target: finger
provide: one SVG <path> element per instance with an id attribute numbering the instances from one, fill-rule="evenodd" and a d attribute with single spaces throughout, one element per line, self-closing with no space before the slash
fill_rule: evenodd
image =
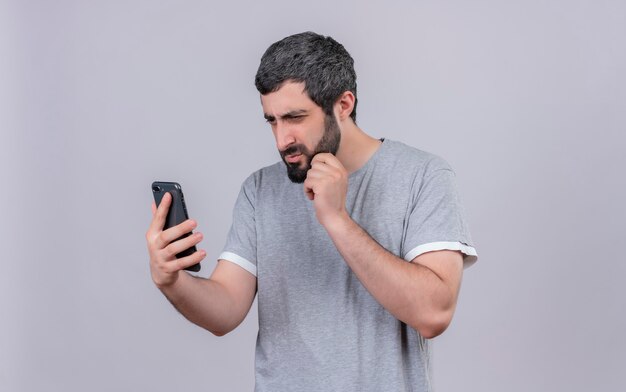
<path id="1" fill-rule="evenodd" d="M 185 234 L 190 232 L 197 227 L 197 223 L 194 219 L 189 219 L 177 225 L 160 232 L 156 240 L 156 242 L 158 249 L 162 249 Z"/>
<path id="2" fill-rule="evenodd" d="M 307 173 L 307 179 L 311 180 L 315 179 L 317 180 L 322 179 L 332 174 L 330 173 L 324 172 L 317 170 L 309 170 Z"/>
<path id="3" fill-rule="evenodd" d="M 338 168 L 327 163 L 319 160 L 318 160 L 311 163 L 311 168 L 317 169 L 318 170 L 331 172 L 339 170 L 338 169 Z"/>
<path id="4" fill-rule="evenodd" d="M 343 170 L 345 170 L 344 166 L 343 165 L 333 154 L 327 153 L 318 153 L 313 157 L 312 162 L 318 162 L 323 163 L 336 168 Z"/>
<path id="5" fill-rule="evenodd" d="M 153 201 L 151 205 L 151 209 L 153 218 L 156 213 L 157 207 L 156 208 L 156 203 Z"/>
<path id="6" fill-rule="evenodd" d="M 172 261 L 167 263 L 168 269 L 170 269 L 169 273 L 170 272 L 175 272 L 191 266 L 196 264 L 202 261 L 206 256 L 206 250 L 199 250 L 188 256 L 181 258 L 172 260 Z"/>
<path id="7" fill-rule="evenodd" d="M 202 234 L 198 232 L 186 237 L 176 241 L 172 242 L 163 249 L 166 259 L 170 259 L 174 258 L 178 254 L 186 250 L 199 243 L 203 238 Z"/>
<path id="8" fill-rule="evenodd" d="M 327 176 L 340 175 L 340 173 L 337 168 L 332 167 L 328 165 L 322 164 L 318 162 L 315 166 L 308 170 L 307 174 L 307 178 L 319 178 Z"/>
<path id="9" fill-rule="evenodd" d="M 325 162 L 328 160 L 332 159 L 333 155 L 329 153 L 317 153 L 312 159 L 312 163 L 316 161 L 321 162 Z"/>
<path id="10" fill-rule="evenodd" d="M 171 202 L 171 194 L 167 191 L 162 198 L 151 224 L 150 229 L 155 232 L 163 230 L 164 225 Z"/>
<path id="11" fill-rule="evenodd" d="M 303 188 L 305 194 L 309 200 L 314 200 L 315 193 L 313 188 L 314 184 L 314 181 L 313 181 L 307 177 L 307 180 L 305 180 Z"/>

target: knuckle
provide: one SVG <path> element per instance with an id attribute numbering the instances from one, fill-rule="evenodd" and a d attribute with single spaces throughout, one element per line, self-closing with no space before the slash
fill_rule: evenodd
<path id="1" fill-rule="evenodd" d="M 172 271 L 170 272 L 175 272 L 180 270 L 184 268 L 184 264 L 183 266 L 181 262 L 182 259 L 175 259 L 170 263 L 171 265 Z"/>
<path id="2" fill-rule="evenodd" d="M 157 210 L 157 214 L 156 214 L 159 219 L 163 219 L 166 215 L 168 210 L 165 203 L 163 202 L 162 202 Z"/>
<path id="3" fill-rule="evenodd" d="M 175 271 L 172 270 L 172 263 L 168 262 L 169 263 L 163 263 L 161 264 L 159 269 L 162 274 L 170 274 Z"/>
<path id="4" fill-rule="evenodd" d="M 147 232 L 145 237 L 147 243 L 150 248 L 156 248 L 157 244 L 158 237 L 151 232 Z"/>
<path id="5" fill-rule="evenodd" d="M 170 244 L 163 249 L 165 255 L 168 259 L 174 257 L 176 253 L 173 248 L 171 244 Z"/>
<path id="6" fill-rule="evenodd" d="M 159 274 L 160 272 L 161 274 L 166 273 L 166 267 L 164 263 L 157 263 L 155 267 L 155 268 Z"/>
<path id="7" fill-rule="evenodd" d="M 164 267 L 164 271 L 166 274 L 170 274 L 174 273 L 178 270 L 177 266 L 177 262 L 173 261 L 175 262 L 170 262 L 165 265 Z"/>
<path id="8" fill-rule="evenodd" d="M 163 231 L 158 234 L 157 239 L 161 244 L 167 244 L 168 242 L 166 236 Z"/>

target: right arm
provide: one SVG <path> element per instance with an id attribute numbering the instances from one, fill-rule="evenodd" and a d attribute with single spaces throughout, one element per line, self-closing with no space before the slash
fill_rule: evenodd
<path id="1" fill-rule="evenodd" d="M 176 254 L 200 242 L 203 234 L 197 233 L 177 241 L 180 236 L 193 230 L 196 226 L 196 221 L 188 220 L 176 226 L 162 231 L 171 200 L 171 195 L 165 194 L 158 208 L 153 204 L 153 219 L 146 236 L 150 258 L 150 267 L 153 281 L 178 311 L 190 321 L 220 337 L 231 331 L 241 323 L 249 311 L 256 293 L 256 277 L 242 268 L 228 261 L 220 260 L 209 279 L 199 278 L 186 273 L 183 269 L 199 262 L 206 256 L 206 251 L 199 250 L 191 255 L 177 259 Z"/>

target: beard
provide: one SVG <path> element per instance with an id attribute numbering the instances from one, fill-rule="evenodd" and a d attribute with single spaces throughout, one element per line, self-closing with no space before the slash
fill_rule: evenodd
<path id="1" fill-rule="evenodd" d="M 281 157 L 286 165 L 289 179 L 295 183 L 304 183 L 308 171 L 311 167 L 311 162 L 314 156 L 319 153 L 330 153 L 335 155 L 339 147 L 341 138 L 341 133 L 337 122 L 333 113 L 325 116 L 324 125 L 324 134 L 312 152 L 305 146 L 301 144 L 295 144 L 280 153 Z M 289 163 L 285 159 L 286 156 L 299 153 L 304 157 L 304 162 Z"/>

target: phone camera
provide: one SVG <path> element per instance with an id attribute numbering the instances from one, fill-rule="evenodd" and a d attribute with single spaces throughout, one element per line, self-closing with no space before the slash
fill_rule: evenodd
<path id="1" fill-rule="evenodd" d="M 156 185 L 152 186 L 153 193 L 154 192 L 159 192 L 161 191 L 161 187 Z"/>

